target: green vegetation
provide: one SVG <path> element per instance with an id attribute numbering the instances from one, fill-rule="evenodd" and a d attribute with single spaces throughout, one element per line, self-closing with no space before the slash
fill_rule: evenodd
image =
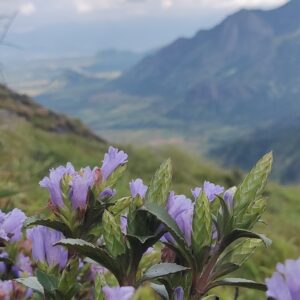
<path id="1" fill-rule="evenodd" d="M 108 144 L 95 136 L 81 124 L 50 112 L 40 119 L 36 117 L 30 104 L 19 103 L 20 98 L 6 90 L 2 88 L 0 102 L 0 193 L 1 200 L 0 207 L 15 206 L 22 208 L 30 215 L 39 212 L 43 212 L 47 204 L 48 192 L 38 187 L 38 183 L 41 178 L 48 174 L 48 169 L 67 162 L 72 161 L 76 167 L 88 165 L 93 166 L 100 165 Z M 164 159 L 170 156 L 174 169 L 173 187 L 176 192 L 191 195 L 190 189 L 203 183 L 204 180 L 209 180 L 229 187 L 240 181 L 243 175 L 239 172 L 234 170 L 224 171 L 216 165 L 181 149 L 170 147 L 149 147 L 119 146 L 129 154 L 129 167 L 124 180 L 118 188 L 118 192 L 121 196 L 129 188 L 125 182 L 132 178 L 143 177 L 146 183 L 150 182 L 151 176 Z M 250 262 L 244 267 L 249 278 L 261 280 L 274 269 L 276 262 L 282 261 L 286 258 L 295 258 L 299 255 L 300 245 L 299 231 L 300 227 L 299 217 L 300 211 L 300 188 L 292 186 L 285 187 L 272 182 L 268 187 L 267 192 L 269 200 L 268 209 L 265 215 L 265 220 L 268 226 L 262 225 L 264 230 L 274 241 L 268 256 L 259 256 L 260 251 L 253 259 L 255 265 Z M 75 128 L 54 126 L 61 117 L 66 123 L 76 124 Z M 250 293 L 246 299 L 258 299 Z M 29 114 L 18 113 L 26 108 Z M 36 105 L 36 111 L 43 109 Z M 11 194 L 7 191 L 17 192 Z M 227 291 L 232 294 L 232 289 Z M 261 268 L 256 268 L 257 264 Z"/>

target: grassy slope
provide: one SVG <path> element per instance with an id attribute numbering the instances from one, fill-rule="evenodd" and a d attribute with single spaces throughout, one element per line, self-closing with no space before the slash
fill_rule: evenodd
<path id="1" fill-rule="evenodd" d="M 49 168 L 71 161 L 78 167 L 88 165 L 93 166 L 101 164 L 102 157 L 108 146 L 105 142 L 90 135 L 83 135 L 78 132 L 68 132 L 62 133 L 44 128 L 39 128 L 35 123 L 10 113 L 2 108 L 0 122 L 0 189 L 14 189 L 20 193 L 0 201 L 0 207 L 6 203 L 23 208 L 30 214 L 43 210 L 46 206 L 48 196 L 46 192 L 38 187 L 38 181 L 47 174 Z M 289 257 L 298 257 L 300 246 L 300 239 L 299 235 L 300 225 L 299 219 L 300 209 L 299 203 L 300 191 L 299 187 L 283 187 L 272 183 L 268 188 L 269 205 L 265 218 L 268 224 L 257 229 L 271 236 L 274 240 L 273 246 L 266 252 L 262 249 L 258 251 L 255 257 L 245 267 L 243 275 L 251 278 L 262 279 L 273 270 L 275 263 Z M 228 187 L 241 181 L 241 174 L 233 171 L 223 171 L 213 164 L 174 148 L 138 148 L 130 146 L 123 147 L 129 154 L 129 167 L 123 182 L 118 186 L 119 195 L 128 192 L 128 182 L 131 178 L 142 177 L 148 183 L 155 170 L 164 159 L 171 157 L 174 168 L 174 174 L 173 187 L 176 192 L 190 194 L 190 188 L 200 184 L 206 179 L 222 184 Z M 263 298 L 260 293 L 259 296 L 249 293 L 245 299 L 258 299 Z M 43 121 L 47 123 L 47 117 Z"/>

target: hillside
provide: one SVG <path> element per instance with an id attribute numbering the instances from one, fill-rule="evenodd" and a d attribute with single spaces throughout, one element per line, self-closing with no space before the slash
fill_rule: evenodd
<path id="1" fill-rule="evenodd" d="M 289 182 L 300 183 L 300 177 L 299 171 L 300 165 L 300 154 L 298 150 L 300 146 L 300 139 L 299 135 L 300 127 L 300 116 L 288 119 L 284 119 L 280 122 L 266 126 L 257 128 L 255 131 L 240 138 L 230 140 L 219 147 L 214 148 L 211 152 L 212 155 L 222 161 L 228 166 L 239 166 L 245 170 L 249 168 L 263 153 L 273 150 L 275 157 L 275 165 L 273 174 L 275 178 L 283 182 Z"/>
<path id="2" fill-rule="evenodd" d="M 94 135 L 80 123 L 64 116 L 58 115 L 36 104 L 26 96 L 21 96 L 1 86 L 0 93 L 0 191 L 15 191 L 14 195 L 2 195 L 0 206 L 17 206 L 23 208 L 28 214 L 45 211 L 46 206 L 47 192 L 38 186 L 39 180 L 48 173 L 48 168 L 71 161 L 78 167 L 88 165 L 92 166 L 101 164 L 102 157 L 109 144 Z M 224 171 L 213 163 L 188 153 L 183 148 L 182 150 L 171 147 L 149 148 L 140 148 L 133 146 L 119 146 L 129 154 L 129 166 L 127 176 L 118 188 L 118 197 L 128 193 L 128 179 L 142 177 L 148 184 L 155 170 L 166 157 L 171 157 L 174 169 L 173 187 L 176 192 L 190 194 L 190 188 L 199 185 L 206 179 L 229 187 L 241 181 L 242 173 L 235 171 Z M 258 263 L 261 267 L 258 271 L 250 261 L 245 267 L 246 275 L 250 278 L 261 280 L 272 271 L 276 262 L 289 258 L 298 256 L 300 247 L 299 232 L 300 228 L 299 217 L 299 203 L 300 187 L 283 187 L 276 184 L 270 184 L 266 195 L 269 199 L 268 210 L 264 218 L 269 226 L 262 225 L 258 230 L 265 232 L 274 240 L 273 246 L 269 249 L 267 256 L 259 253 L 254 257 L 256 267 Z M 243 292 L 241 299 L 257 299 L 261 294 L 253 294 L 253 292 Z M 227 290 L 225 299 L 232 299 L 232 290 Z"/>

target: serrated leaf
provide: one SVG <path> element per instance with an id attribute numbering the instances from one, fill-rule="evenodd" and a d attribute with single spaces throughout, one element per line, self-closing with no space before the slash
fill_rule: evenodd
<path id="1" fill-rule="evenodd" d="M 256 165 L 250 172 L 246 177 L 240 186 L 238 187 L 234 197 L 234 206 L 235 214 L 237 218 L 237 223 L 242 222 L 243 217 L 249 207 L 251 207 L 257 198 L 260 197 L 266 184 L 269 175 L 271 171 L 273 158 L 271 151 L 258 161 Z"/>
<path id="2" fill-rule="evenodd" d="M 44 289 L 43 287 L 36 277 L 32 276 L 33 277 L 21 278 L 15 279 L 15 281 L 29 288 L 38 293 L 44 295 Z"/>
<path id="3" fill-rule="evenodd" d="M 258 283 L 254 281 L 241 278 L 227 278 L 222 280 L 213 282 L 209 287 L 209 289 L 211 289 L 218 286 L 229 286 L 240 287 L 265 291 L 267 290 L 266 285 L 262 283 Z"/>
<path id="4" fill-rule="evenodd" d="M 209 202 L 205 193 L 201 193 L 199 197 L 196 200 L 193 218 L 192 228 L 192 247 L 195 255 L 198 259 L 202 251 L 202 248 L 206 246 L 210 246 L 212 238 L 212 220 L 210 210 L 210 206 Z"/>
<path id="5" fill-rule="evenodd" d="M 116 257 L 126 252 L 126 247 L 120 225 L 121 224 L 117 223 L 115 218 L 111 213 L 106 210 L 105 209 L 103 216 L 103 235 L 108 252 L 114 257 Z"/>
<path id="6" fill-rule="evenodd" d="M 234 244 L 227 248 L 220 258 L 217 265 L 215 270 L 214 279 L 223 276 L 232 272 L 241 267 L 245 261 L 249 259 L 249 258 L 255 251 L 259 247 L 263 245 L 263 242 L 259 239 L 252 239 L 248 238 L 238 242 Z"/>
<path id="7" fill-rule="evenodd" d="M 117 168 L 107 179 L 104 183 L 104 187 L 103 189 L 107 187 L 113 187 L 121 177 L 127 168 L 127 163 L 124 164 L 118 167 Z"/>
<path id="8" fill-rule="evenodd" d="M 126 197 L 119 199 L 115 202 L 113 206 L 109 207 L 109 209 L 108 209 L 111 213 L 115 215 L 119 214 L 124 210 L 129 207 L 132 201 L 132 197 Z"/>
<path id="9" fill-rule="evenodd" d="M 239 229 L 237 229 L 233 231 L 223 239 L 221 244 L 220 247 L 220 251 L 224 251 L 227 247 L 237 240 L 241 238 L 259 239 L 260 240 L 264 243 L 266 247 L 269 247 L 272 243 L 272 241 L 265 236 L 265 235 L 245 230 Z"/>
<path id="10" fill-rule="evenodd" d="M 58 287 L 58 279 L 56 276 L 49 274 L 46 273 L 39 269 L 36 272 L 36 276 L 38 280 L 47 292 L 53 293 Z"/>
<path id="11" fill-rule="evenodd" d="M 76 251 L 78 253 L 86 257 L 90 258 L 111 271 L 115 276 L 118 275 L 118 262 L 116 262 L 114 258 L 109 255 L 106 251 L 90 243 L 83 240 L 77 239 L 63 239 L 59 241 L 56 245 L 60 245 Z"/>
<path id="12" fill-rule="evenodd" d="M 172 263 L 161 263 L 151 267 L 143 273 L 142 281 L 150 280 L 153 279 L 166 276 L 185 271 L 190 269 L 183 266 Z"/>
<path id="13" fill-rule="evenodd" d="M 63 233 L 65 237 L 70 238 L 74 237 L 73 236 L 71 230 L 66 224 L 59 221 L 47 219 L 42 219 L 35 217 L 28 217 L 25 221 L 24 223 L 24 227 L 34 226 L 36 225 L 40 225 L 59 231 Z"/>
<path id="14" fill-rule="evenodd" d="M 72 259 L 74 260 L 70 260 L 66 268 L 63 270 L 61 278 L 59 282 L 59 286 L 58 289 L 60 293 L 64 296 L 64 299 L 72 299 L 78 291 L 79 287 L 80 289 L 80 285 L 78 285 L 77 279 L 79 266 L 78 259 Z"/>
<path id="15" fill-rule="evenodd" d="M 146 200 L 147 202 L 151 203 L 155 203 L 159 204 L 163 207 L 165 207 L 170 188 L 170 186 L 172 178 L 172 167 L 170 159 L 169 159 L 165 162 L 164 162 L 156 172 L 149 187 L 148 194 Z"/>

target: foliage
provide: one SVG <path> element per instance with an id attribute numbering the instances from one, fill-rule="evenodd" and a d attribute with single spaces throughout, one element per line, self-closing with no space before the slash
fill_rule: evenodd
<path id="1" fill-rule="evenodd" d="M 255 204 L 262 199 L 262 193 L 272 166 L 272 153 L 268 154 L 261 159 L 237 188 L 224 191 L 223 187 L 207 182 L 193 194 L 195 198 L 191 200 L 182 195 L 175 195 L 170 189 L 172 174 L 171 160 L 168 160 L 159 167 L 147 188 L 140 179 L 130 183 L 131 195 L 119 199 L 114 190 L 118 181 L 124 176 L 127 163 L 127 154 L 110 146 L 101 167 L 83 168 L 78 171 L 70 164 L 50 170 L 50 175 L 39 182 L 41 186 L 48 189 L 50 196 L 48 207 L 50 215 L 46 218 L 28 218 L 24 224 L 27 228 L 26 238 L 32 242 L 32 258 L 35 263 L 30 263 L 27 256 L 21 257 L 14 249 L 22 249 L 22 255 L 30 250 L 27 244 L 22 248 L 20 243 L 29 243 L 15 239 L 17 232 L 6 226 L 4 221 L 1 229 L 6 235 L 0 235 L 5 268 L 3 279 L 7 280 L 18 277 L 17 282 L 48 299 L 85 299 L 88 294 L 93 294 L 96 299 L 115 299 L 108 295 L 122 295 L 123 299 L 183 299 L 202 299 L 208 295 L 212 289 L 221 286 L 233 286 L 266 291 L 266 285 L 247 279 L 226 277 L 232 272 L 238 270 L 262 242 L 267 248 L 272 242 L 263 235 L 252 231 L 254 224 L 261 220 L 264 207 Z M 151 257 L 154 253 L 161 253 L 161 259 L 145 267 L 142 261 Z M 3 216 L 11 223 L 21 222 L 19 216 L 16 220 L 11 213 Z M 15 294 L 14 288 L 8 295 Z M 186 280 L 178 280 L 183 276 Z"/>

